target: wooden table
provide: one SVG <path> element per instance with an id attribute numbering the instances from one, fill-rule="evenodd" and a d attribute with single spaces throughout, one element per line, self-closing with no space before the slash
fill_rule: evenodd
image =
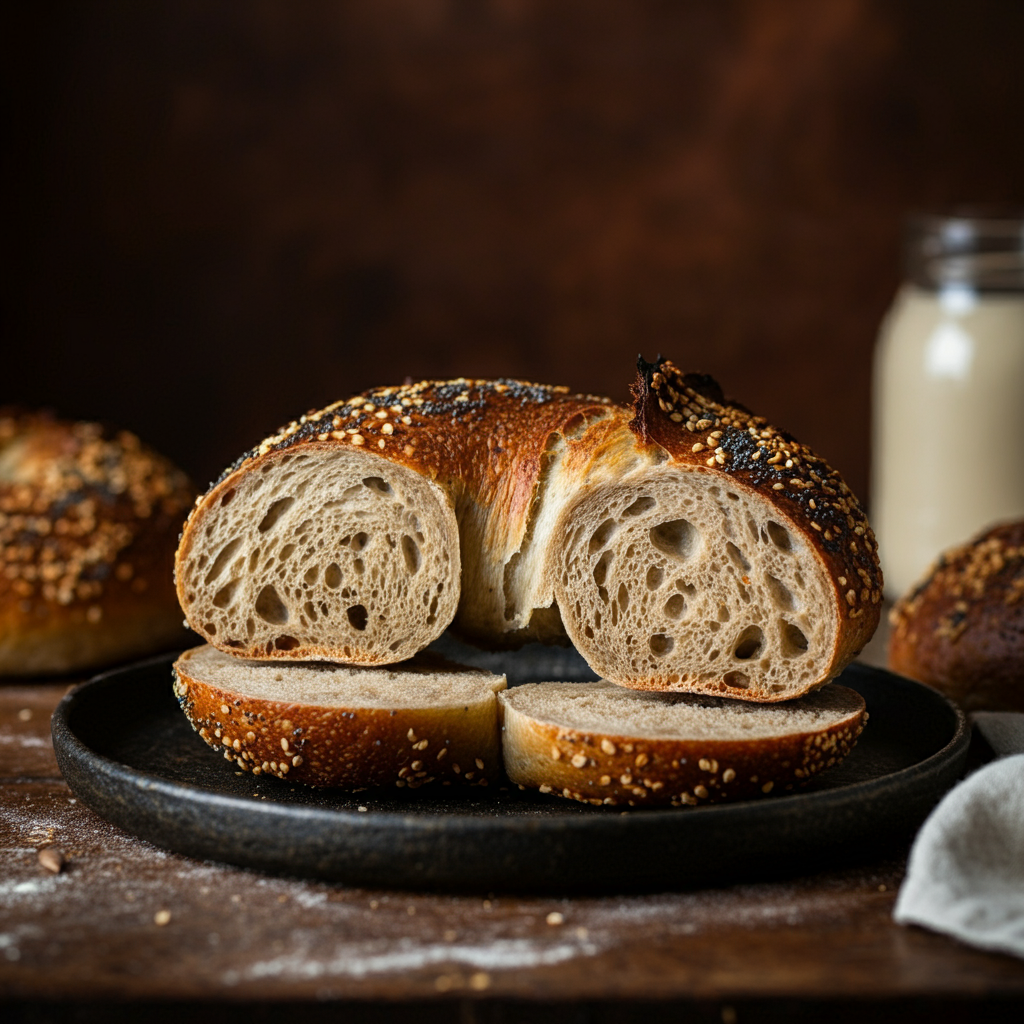
<path id="1" fill-rule="evenodd" d="M 805 877 L 685 892 L 574 898 L 474 897 L 350 889 L 339 885 L 268 877 L 164 852 L 106 823 L 76 801 L 59 775 L 49 738 L 49 715 L 69 685 L 62 683 L 0 684 L 0 988 L 12 1020 L 179 1020 L 187 1005 L 214 1009 L 217 1020 L 337 1019 L 341 1002 L 345 1021 L 515 1021 L 692 1020 L 705 1021 L 900 1020 L 1024 1020 L 1024 960 L 980 952 L 925 930 L 895 926 L 890 917 L 907 851 Z M 57 875 L 40 865 L 38 849 L 54 845 L 68 858 Z"/>

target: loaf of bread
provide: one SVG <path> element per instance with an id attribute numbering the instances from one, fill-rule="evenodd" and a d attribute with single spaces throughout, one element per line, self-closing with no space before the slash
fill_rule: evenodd
<path id="1" fill-rule="evenodd" d="M 510 780 L 521 785 L 595 805 L 678 806 L 746 799 L 793 789 L 849 755 L 867 719 L 864 699 L 855 691 L 835 684 L 784 704 L 762 705 L 712 697 L 635 692 L 602 680 L 595 683 L 542 683 L 517 686 L 499 695 L 504 765 Z"/>
<path id="2" fill-rule="evenodd" d="M 878 621 L 881 581 L 874 540 L 859 504 L 836 472 L 810 450 L 724 397 L 714 381 L 659 362 L 641 363 L 632 408 L 558 388 L 508 381 L 454 381 L 377 389 L 299 419 L 238 460 L 199 502 L 186 526 L 176 561 L 178 596 L 191 626 L 219 649 L 251 659 L 331 660 L 364 665 L 399 662 L 425 646 L 450 625 L 481 646 L 514 646 L 527 640 L 572 641 L 597 673 L 627 687 L 728 695 L 754 701 L 788 700 L 832 680 L 868 641 Z"/>
<path id="3" fill-rule="evenodd" d="M 0 675 L 26 676 L 80 671 L 183 643 L 186 636 L 172 580 L 173 557 L 182 521 L 195 493 L 185 475 L 128 432 L 110 433 L 95 423 L 65 422 L 45 414 L 3 410 L 0 419 Z"/>
<path id="4" fill-rule="evenodd" d="M 486 786 L 501 774 L 496 694 L 506 686 L 505 676 L 453 664 L 426 652 L 396 667 L 364 668 L 318 663 L 278 664 L 233 658 L 208 645 L 186 651 L 175 663 L 175 692 L 185 713 L 202 739 L 241 769 L 316 786 L 356 789 L 385 785 L 414 789 L 433 782 Z"/>
<path id="5" fill-rule="evenodd" d="M 1024 711 L 1024 519 L 995 526 L 964 546 L 946 552 L 919 585 L 896 604 L 891 613 L 889 664 L 892 670 L 936 687 L 968 711 L 983 710 Z"/>

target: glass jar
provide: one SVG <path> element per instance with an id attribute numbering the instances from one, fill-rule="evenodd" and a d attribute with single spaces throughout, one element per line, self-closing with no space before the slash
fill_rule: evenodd
<path id="1" fill-rule="evenodd" d="M 922 215 L 909 220 L 906 239 L 906 279 L 881 327 L 875 359 L 872 488 L 872 521 L 878 540 L 887 597 L 899 597 L 918 581 L 941 551 L 964 541 L 995 521 L 1024 517 L 1024 210 L 1008 215 Z"/>

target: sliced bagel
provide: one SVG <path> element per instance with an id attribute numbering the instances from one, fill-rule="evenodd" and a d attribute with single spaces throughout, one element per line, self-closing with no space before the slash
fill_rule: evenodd
<path id="1" fill-rule="evenodd" d="M 833 684 L 791 702 L 762 705 L 714 697 L 633 691 L 602 680 L 594 683 L 543 683 L 519 685 L 499 695 L 503 758 L 508 777 L 518 784 L 591 804 L 626 804 L 634 806 L 689 805 L 745 799 L 791 790 L 849 755 L 868 718 L 863 698 L 851 689 Z"/>
<path id="2" fill-rule="evenodd" d="M 310 785 L 354 789 L 385 785 L 414 788 L 435 781 L 485 786 L 500 776 L 500 745 L 496 693 L 506 687 L 505 676 L 453 664 L 431 654 L 422 654 L 408 662 L 385 668 L 364 668 L 322 663 L 269 663 L 238 659 L 207 645 L 184 652 L 174 665 L 176 697 L 193 727 L 208 744 L 247 772 L 273 775 Z"/>

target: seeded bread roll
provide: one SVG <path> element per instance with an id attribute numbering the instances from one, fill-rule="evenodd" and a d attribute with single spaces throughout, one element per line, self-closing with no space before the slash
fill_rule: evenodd
<path id="1" fill-rule="evenodd" d="M 602 680 L 595 683 L 544 683 L 520 685 L 499 695 L 504 765 L 510 780 L 522 785 L 594 805 L 679 806 L 747 799 L 790 790 L 849 755 L 867 720 L 864 700 L 853 690 L 833 684 L 797 700 L 768 706 L 719 698 L 634 692 Z"/>
<path id="2" fill-rule="evenodd" d="M 318 786 L 354 789 L 385 785 L 414 788 L 436 781 L 485 786 L 501 773 L 496 693 L 506 687 L 505 676 L 453 664 L 427 652 L 403 664 L 385 668 L 360 668 L 319 663 L 274 664 L 236 659 L 208 645 L 187 651 L 175 662 L 175 693 L 190 723 L 206 742 L 244 770 Z"/>
<path id="3" fill-rule="evenodd" d="M 195 493 L 185 475 L 128 432 L 111 433 L 94 423 L 69 423 L 45 414 L 4 411 L 0 415 L 0 675 L 26 676 L 80 671 L 183 643 L 186 636 L 172 581 L 173 558 L 181 523 Z"/>
<path id="4" fill-rule="evenodd" d="M 888 661 L 892 670 L 936 687 L 968 711 L 983 710 L 1024 711 L 1024 520 L 997 525 L 964 546 L 946 552 L 921 583 L 897 603 L 891 613 L 892 630 Z"/>
<path id="5" fill-rule="evenodd" d="M 239 460 L 201 501 L 188 522 L 177 558 L 178 594 L 189 621 L 211 644 L 245 657 L 339 660 L 360 665 L 398 661 L 437 637 L 453 618 L 457 631 L 484 647 L 514 646 L 527 640 L 572 641 L 598 674 L 630 687 L 727 694 L 754 701 L 789 700 L 834 678 L 868 641 L 878 622 L 881 580 L 873 537 L 859 505 L 837 473 L 810 450 L 724 398 L 714 381 L 662 362 L 641 365 L 632 408 L 557 388 L 506 381 L 455 381 L 378 389 L 300 419 Z"/>

